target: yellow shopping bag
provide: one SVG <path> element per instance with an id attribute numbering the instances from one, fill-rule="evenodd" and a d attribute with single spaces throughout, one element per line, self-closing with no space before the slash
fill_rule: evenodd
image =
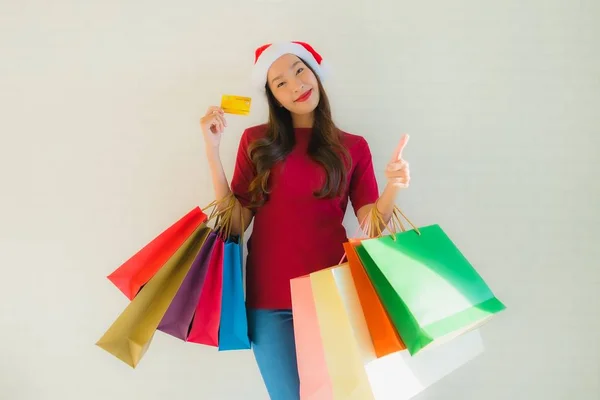
<path id="1" fill-rule="evenodd" d="M 301 399 L 312 400 L 367 400 L 374 399 L 364 365 L 366 354 L 362 350 L 359 342 L 370 341 L 369 334 L 357 341 L 341 295 L 336 282 L 336 270 L 342 268 L 350 275 L 350 271 L 345 263 L 343 266 L 327 269 L 291 280 L 293 316 L 300 383 Z"/>

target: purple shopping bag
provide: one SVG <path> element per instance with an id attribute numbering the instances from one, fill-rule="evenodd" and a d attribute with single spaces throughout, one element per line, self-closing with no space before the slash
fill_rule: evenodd
<path id="1" fill-rule="evenodd" d="M 196 257 L 190 269 L 160 323 L 157 329 L 161 331 L 185 341 L 187 337 L 197 305 L 199 300 L 206 276 L 211 256 L 217 235 L 214 231 L 211 231 Z"/>

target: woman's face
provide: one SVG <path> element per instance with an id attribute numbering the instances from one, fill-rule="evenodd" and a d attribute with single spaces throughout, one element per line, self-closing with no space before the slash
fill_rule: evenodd
<path id="1" fill-rule="evenodd" d="M 300 115 L 313 112 L 319 103 L 319 87 L 317 78 L 310 68 L 301 60 L 296 55 L 290 54 L 286 54 L 277 59 L 271 66 L 267 74 L 268 84 L 276 100 L 284 107 L 292 113 Z"/>

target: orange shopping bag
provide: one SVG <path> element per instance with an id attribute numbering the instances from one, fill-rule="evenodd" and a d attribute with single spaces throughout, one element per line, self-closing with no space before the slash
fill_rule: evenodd
<path id="1" fill-rule="evenodd" d="M 368 329 L 372 339 L 375 352 L 378 358 L 406 349 L 406 347 L 392 323 L 379 298 L 370 280 L 354 247 L 356 244 L 360 243 L 360 239 L 350 239 L 349 242 L 344 243 L 344 247 L 349 266 L 363 311 Z"/>

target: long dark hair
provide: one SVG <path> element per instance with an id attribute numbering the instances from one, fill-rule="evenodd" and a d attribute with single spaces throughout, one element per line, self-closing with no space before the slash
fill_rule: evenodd
<path id="1" fill-rule="evenodd" d="M 313 132 L 308 147 L 308 155 L 325 169 L 326 177 L 323 187 L 313 194 L 318 198 L 332 198 L 342 195 L 346 189 L 347 173 L 351 164 L 351 159 L 347 150 L 342 143 L 342 134 L 333 121 L 329 101 L 318 75 L 317 76 L 320 99 L 315 110 Z M 267 201 L 270 191 L 268 184 L 271 168 L 278 162 L 283 161 L 292 150 L 295 143 L 294 128 L 290 111 L 279 105 L 267 83 L 266 90 L 269 108 L 269 116 L 266 134 L 263 138 L 256 140 L 249 145 L 248 153 L 257 171 L 256 176 L 250 184 L 249 189 L 251 201 L 251 207 L 260 207 Z M 304 63 L 310 70 L 315 72 L 308 64 Z"/>

